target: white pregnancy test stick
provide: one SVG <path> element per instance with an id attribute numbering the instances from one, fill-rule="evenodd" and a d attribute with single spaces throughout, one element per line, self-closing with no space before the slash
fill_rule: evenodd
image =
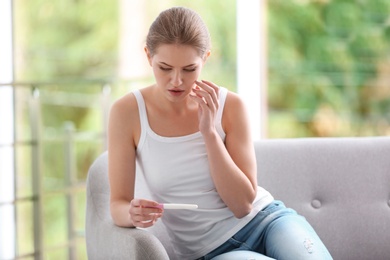
<path id="1" fill-rule="evenodd" d="M 159 207 L 165 209 L 197 209 L 198 207 L 198 205 L 194 204 L 181 204 L 165 203 L 161 203 L 160 205 L 159 203 Z"/>

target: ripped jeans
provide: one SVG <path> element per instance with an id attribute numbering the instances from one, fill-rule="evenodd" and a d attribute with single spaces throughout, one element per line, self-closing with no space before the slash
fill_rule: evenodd
<path id="1" fill-rule="evenodd" d="M 332 259 L 331 255 L 314 230 L 304 217 L 300 216 L 293 210 L 288 208 L 280 201 L 274 201 L 269 205 L 257 214 L 255 218 L 251 221 L 231 238 L 223 244 L 205 256 L 199 259 L 208 260 L 214 257 L 230 251 L 250 251 L 257 252 L 268 257 L 280 260 L 300 259 L 301 260 L 324 260 Z"/>

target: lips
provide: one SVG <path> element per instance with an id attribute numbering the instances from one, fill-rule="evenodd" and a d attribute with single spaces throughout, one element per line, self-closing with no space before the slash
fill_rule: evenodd
<path id="1" fill-rule="evenodd" d="M 183 92 L 184 94 L 184 90 L 180 89 L 170 89 L 168 90 L 170 94 L 174 96 L 178 96 L 182 94 Z"/>

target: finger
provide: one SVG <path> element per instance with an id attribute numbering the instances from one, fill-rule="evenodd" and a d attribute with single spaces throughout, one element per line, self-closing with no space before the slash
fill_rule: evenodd
<path id="1" fill-rule="evenodd" d="M 152 220 L 139 223 L 144 227 L 149 227 L 155 225 L 156 221 L 157 223 L 158 218 L 154 217 L 156 218 L 154 218 Z"/>
<path id="2" fill-rule="evenodd" d="M 214 87 L 216 86 L 215 84 L 211 85 L 212 83 L 205 81 L 200 81 L 196 80 L 195 82 L 197 86 L 205 91 L 211 95 L 217 96 L 218 91 L 218 87 Z"/>
<path id="3" fill-rule="evenodd" d="M 161 217 L 162 217 L 162 213 L 152 213 L 154 214 L 142 215 L 134 215 L 132 218 L 134 223 L 135 222 L 148 222 L 153 221 Z"/>
<path id="4" fill-rule="evenodd" d="M 156 223 L 153 221 L 141 221 L 134 223 L 134 226 L 140 228 L 147 228 L 152 226 Z"/>
<path id="5" fill-rule="evenodd" d="M 159 203 L 158 203 L 154 201 L 139 199 L 134 199 L 131 201 L 131 205 L 129 211 L 132 217 L 141 216 L 146 217 L 152 214 L 161 214 L 163 211 L 163 209 L 159 207 Z"/>
<path id="6" fill-rule="evenodd" d="M 219 86 L 209 81 L 205 80 L 201 80 L 201 82 L 202 82 L 213 88 L 214 90 L 218 95 L 219 92 L 219 88 L 220 90 Z"/>
<path id="7" fill-rule="evenodd" d="M 136 207 L 131 210 L 131 214 L 134 216 L 140 216 L 144 218 L 150 218 L 151 215 L 156 215 L 161 214 L 163 213 L 163 209 L 159 208 L 153 208 L 147 207 L 149 208 L 140 207 Z"/>
<path id="8" fill-rule="evenodd" d="M 190 94 L 190 97 L 193 98 L 194 101 L 198 103 L 199 107 L 200 108 L 209 109 L 209 108 L 206 102 L 203 97 L 196 94 Z"/>
<path id="9" fill-rule="evenodd" d="M 219 91 L 219 86 L 209 81 L 204 80 L 198 81 L 197 79 L 196 84 L 200 84 L 198 85 L 203 88 L 203 89 L 211 94 L 211 93 L 215 93 L 215 96 L 218 97 Z"/>
<path id="10" fill-rule="evenodd" d="M 149 200 L 143 199 L 133 199 L 131 202 L 131 206 L 135 208 L 149 208 L 160 209 L 162 208 L 158 206 L 161 205 L 157 202 Z"/>
<path id="11" fill-rule="evenodd" d="M 208 106 L 212 111 L 216 111 L 217 110 L 219 105 L 218 100 L 214 99 L 212 94 L 211 96 L 208 92 L 201 90 L 197 89 L 193 89 L 194 93 L 202 100 L 203 100 L 206 105 L 208 105 Z"/>
<path id="12" fill-rule="evenodd" d="M 140 215 L 136 215 L 131 218 L 132 220 L 133 225 L 136 227 L 149 227 L 155 224 L 160 217 L 164 214 L 160 213 L 155 213 L 157 214 L 151 214 L 146 216 Z"/>
<path id="13" fill-rule="evenodd" d="M 133 199 L 132 202 L 131 202 L 133 206 L 138 207 L 158 207 L 159 203 L 155 201 L 143 199 Z"/>
<path id="14" fill-rule="evenodd" d="M 198 84 L 204 84 L 202 85 L 206 90 L 209 89 L 209 90 L 213 89 L 214 92 L 217 93 L 219 92 L 219 86 L 209 81 L 205 80 L 200 80 L 202 81 L 196 80 L 195 82 L 196 84 L 200 83 Z"/>
<path id="15" fill-rule="evenodd" d="M 204 90 L 207 94 L 211 96 L 213 103 L 217 105 L 218 107 L 219 97 L 218 99 L 219 88 L 218 86 L 210 82 L 201 80 L 203 82 L 197 81 L 194 82 L 198 85 L 197 86 Z M 197 90 L 197 88 L 194 89 Z M 198 91 L 199 93 L 199 88 Z"/>
<path id="16" fill-rule="evenodd" d="M 213 102 L 212 98 L 211 98 L 210 94 L 200 89 L 194 89 L 193 91 L 196 96 L 207 105 L 211 105 Z"/>

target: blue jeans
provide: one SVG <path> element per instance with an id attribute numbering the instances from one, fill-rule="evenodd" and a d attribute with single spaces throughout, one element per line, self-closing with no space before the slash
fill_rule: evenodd
<path id="1" fill-rule="evenodd" d="M 263 255 L 280 260 L 290 259 L 309 260 L 324 260 L 332 259 L 330 254 L 314 230 L 304 217 L 297 214 L 296 211 L 286 207 L 281 201 L 275 201 L 269 205 L 257 214 L 257 216 L 231 238 L 219 247 L 200 259 L 207 260 L 227 252 L 236 251 L 250 251 L 257 252 Z M 235 256 L 234 259 L 240 259 Z"/>

